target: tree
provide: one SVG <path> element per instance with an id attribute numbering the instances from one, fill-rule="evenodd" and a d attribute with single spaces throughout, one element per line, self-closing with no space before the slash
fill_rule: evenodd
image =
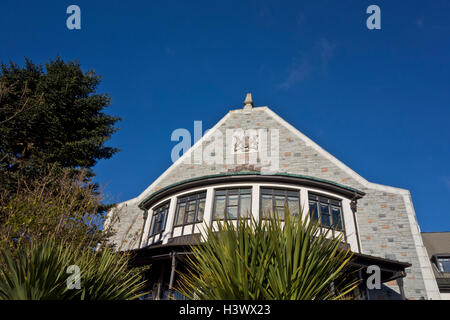
<path id="1" fill-rule="evenodd" d="M 77 62 L 64 62 L 60 57 L 44 66 L 34 64 L 27 58 L 24 68 L 14 64 L 0 66 L 0 279 L 0 299 L 132 299 L 140 296 L 143 288 L 140 271 L 127 269 L 129 256 L 112 251 L 108 238 L 113 232 L 111 227 L 103 226 L 105 219 L 105 209 L 113 205 L 105 206 L 97 185 L 92 182 L 93 173 L 92 168 L 98 160 L 110 158 L 118 149 L 105 146 L 106 142 L 117 129 L 113 125 L 120 119 L 102 112 L 111 103 L 108 95 L 95 93 L 101 78 L 92 71 L 84 73 Z M 69 290 L 66 285 L 68 265 L 80 266 L 83 286 L 78 290 Z"/>
<path id="2" fill-rule="evenodd" d="M 12 196 L 7 190 L 0 191 L 0 249 L 7 248 L 15 252 L 19 252 L 31 242 L 39 242 L 51 237 L 59 242 L 69 242 L 75 245 L 83 247 L 94 248 L 107 242 L 107 238 L 112 234 L 111 227 L 102 227 L 106 216 L 99 208 L 104 200 L 100 193 L 95 190 L 96 186 L 92 184 L 82 171 L 74 175 L 67 169 L 62 169 L 54 165 L 47 170 L 49 174 L 32 180 L 24 179 L 19 179 L 16 191 Z"/>
<path id="3" fill-rule="evenodd" d="M 247 300 L 307 300 L 340 299 L 353 290 L 358 285 L 346 271 L 352 256 L 350 251 L 342 248 L 341 238 L 327 239 L 327 233 L 321 233 L 318 223 L 302 220 L 301 215 L 292 218 L 287 211 L 283 222 L 276 215 L 266 220 L 240 219 L 236 226 L 232 221 L 218 222 L 218 228 L 208 227 L 203 242 L 191 247 L 192 255 L 187 258 L 188 271 L 180 273 L 180 279 L 177 290 L 182 294 L 192 299 L 208 300 L 212 299 Z"/>
<path id="4" fill-rule="evenodd" d="M 63 168 L 68 168 L 72 170 L 86 169 L 88 178 L 94 175 L 92 168 L 98 160 L 110 158 L 118 149 L 105 146 L 106 142 L 117 129 L 114 125 L 120 118 L 106 114 L 103 110 L 110 105 L 110 97 L 106 94 L 95 93 L 101 79 L 94 71 L 83 72 L 78 62 L 71 61 L 67 62 L 58 57 L 42 66 L 35 64 L 27 58 L 23 68 L 12 62 L 8 65 L 2 64 L 0 70 L 0 185 L 14 193 L 19 175 L 34 178 L 45 174 L 49 164 L 56 164 Z"/>

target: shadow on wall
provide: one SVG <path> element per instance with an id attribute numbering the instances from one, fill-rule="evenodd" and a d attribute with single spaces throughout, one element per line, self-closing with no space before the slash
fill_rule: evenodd
<path id="1" fill-rule="evenodd" d="M 383 283 L 381 289 L 376 289 L 368 290 L 369 298 L 371 300 L 402 300 L 401 294 L 400 293 L 384 284 Z M 424 297 L 420 298 L 424 300 Z"/>

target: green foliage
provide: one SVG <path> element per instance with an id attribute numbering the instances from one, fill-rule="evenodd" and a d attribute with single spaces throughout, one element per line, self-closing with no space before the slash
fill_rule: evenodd
<path id="1" fill-rule="evenodd" d="M 19 251 L 31 241 L 40 241 L 51 237 L 60 242 L 69 242 L 74 245 L 80 245 L 86 247 L 94 247 L 105 242 L 111 234 L 110 228 L 101 228 L 106 216 L 97 211 L 103 199 L 95 190 L 95 186 L 87 182 L 83 172 L 73 176 L 68 169 L 54 171 L 50 169 L 50 174 L 31 181 L 20 181 L 15 194 L 11 196 L 8 191 L 0 192 L 0 248 L 7 248 L 14 251 Z"/>
<path id="2" fill-rule="evenodd" d="M 110 158 L 118 149 L 105 146 L 106 142 L 117 129 L 114 125 L 120 119 L 103 112 L 110 103 L 109 95 L 95 93 L 101 79 L 94 71 L 83 72 L 78 62 L 65 62 L 60 57 L 43 65 L 34 65 L 28 58 L 23 67 L 11 62 L 9 66 L 1 64 L 0 72 L 0 299 L 129 299 L 137 297 L 142 288 L 139 271 L 127 269 L 128 255 L 119 255 L 110 249 L 107 240 L 112 233 L 110 228 L 103 228 L 106 210 L 110 207 L 103 204 L 103 199 L 97 185 L 92 182 L 93 173 L 92 168 L 98 160 Z M 82 288 L 78 290 L 67 290 L 65 281 L 68 275 L 65 269 L 74 263 L 82 269 Z"/>
<path id="3" fill-rule="evenodd" d="M 83 270 L 82 276 L 85 278 L 82 284 L 81 292 L 77 296 L 84 300 L 127 300 L 136 299 L 145 294 L 144 290 L 144 283 L 142 279 L 142 271 L 130 270 L 126 267 L 129 258 L 126 254 L 113 251 L 112 249 L 107 248 L 95 257 L 93 252 L 82 255 L 79 262 L 81 270 Z"/>
<path id="4" fill-rule="evenodd" d="M 51 245 L 44 245 L 35 246 L 29 251 L 21 251 L 18 256 L 7 250 L 2 250 L 1 257 L 5 265 L 0 270 L 0 299 L 5 300 L 32 300 L 59 299 L 68 296 L 67 288 L 64 284 L 67 277 L 65 270 L 69 262 L 73 261 L 73 253 L 69 252 L 64 252 L 62 247 L 52 250 Z"/>
<path id="5" fill-rule="evenodd" d="M 62 168 L 79 169 L 88 169 L 88 177 L 93 175 L 91 169 L 99 159 L 109 159 L 118 149 L 106 147 L 105 143 L 117 129 L 113 125 L 120 119 L 102 112 L 110 103 L 110 97 L 106 94 L 95 93 L 101 79 L 94 71 L 83 72 L 78 62 L 66 62 L 59 58 L 45 64 L 45 72 L 43 66 L 33 64 L 28 58 L 23 68 L 11 62 L 9 66 L 4 64 L 0 66 L 0 186 L 14 192 L 19 175 L 34 178 L 45 174 L 49 164 L 56 164 Z"/>
<path id="6" fill-rule="evenodd" d="M 58 243 L 53 240 L 45 240 L 37 244 L 33 242 L 16 256 L 10 250 L 1 250 L 1 256 L 5 266 L 0 269 L 0 299 L 5 300 L 113 300 L 138 299 L 143 293 L 144 285 L 141 274 L 127 268 L 128 256 L 115 252 L 110 249 L 104 249 L 99 252 L 89 249 L 77 247 L 68 243 Z M 69 265 L 77 265 L 81 271 L 81 289 L 68 289 L 67 280 L 71 274 L 66 272 Z"/>
<path id="7" fill-rule="evenodd" d="M 341 238 L 327 239 L 328 233 L 322 233 L 318 224 L 301 219 L 302 214 L 292 218 L 286 210 L 284 222 L 274 216 L 266 220 L 240 219 L 236 226 L 232 221 L 218 222 L 215 230 L 212 225 L 206 229 L 205 241 L 192 247 L 193 256 L 187 259 L 188 271 L 180 274 L 180 280 L 177 291 L 192 299 L 223 299 L 264 300 L 268 299 L 293 300 L 307 300 L 338 299 L 351 292 L 358 284 L 348 278 L 347 267 L 352 255 L 348 250 L 344 250 L 341 245 Z"/>

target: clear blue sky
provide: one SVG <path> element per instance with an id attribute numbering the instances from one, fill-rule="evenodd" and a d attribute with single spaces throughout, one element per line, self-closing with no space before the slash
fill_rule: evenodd
<path id="1" fill-rule="evenodd" d="M 97 180 L 114 200 L 126 200 L 139 194 L 171 164 L 170 153 L 176 142 L 169 141 L 172 131 L 177 128 L 188 128 L 192 133 L 194 120 L 202 120 L 204 129 L 212 127 L 231 107 L 241 107 L 246 92 L 252 92 L 256 105 L 267 105 L 286 120 L 368 180 L 379 183 L 410 189 L 420 225 L 423 231 L 450 231 L 450 147 L 450 2 L 445 0 L 421 1 L 210 1 L 38 1 L 2 0 L 0 4 L 0 61 L 23 63 L 25 56 L 40 64 L 60 54 L 65 60 L 78 59 L 84 70 L 92 69 L 105 77 L 98 91 L 110 94 L 113 103 L 107 112 L 124 118 L 119 124 L 121 129 L 107 144 L 123 149 L 110 160 L 103 160 L 96 165 Z M 66 28 L 66 9 L 71 3 L 81 6 L 81 31 L 71 31 Z M 365 9 L 373 3 L 381 7 L 381 30 L 367 30 Z"/>

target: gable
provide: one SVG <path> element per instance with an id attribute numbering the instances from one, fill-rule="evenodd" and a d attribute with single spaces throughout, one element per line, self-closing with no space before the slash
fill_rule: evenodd
<path id="1" fill-rule="evenodd" d="M 253 170 L 258 171 L 264 170 L 264 163 L 253 162 L 247 158 L 241 162 L 237 159 L 232 164 L 227 163 L 227 150 L 234 149 L 227 144 L 234 143 L 233 139 L 227 140 L 227 131 L 243 131 L 264 129 L 273 130 L 278 130 L 279 134 L 278 162 L 276 172 L 311 176 L 324 179 L 358 189 L 370 188 L 385 191 L 405 194 L 406 190 L 375 184 L 369 182 L 318 145 L 280 117 L 267 107 L 260 107 L 249 110 L 240 109 L 231 111 L 227 114 L 193 146 L 174 163 L 142 193 L 135 199 L 139 203 L 151 194 L 167 186 L 181 181 L 203 176 Z M 219 132 L 223 136 L 222 155 L 219 155 L 222 161 L 211 160 L 198 162 L 198 153 L 204 158 L 208 150 L 213 150 L 214 136 Z M 268 133 L 268 140 L 270 140 L 270 133 Z"/>

